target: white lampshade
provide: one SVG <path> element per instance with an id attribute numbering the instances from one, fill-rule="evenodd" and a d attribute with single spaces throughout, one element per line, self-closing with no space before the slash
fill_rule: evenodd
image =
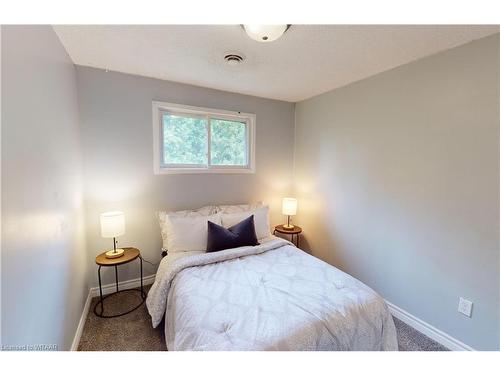
<path id="1" fill-rule="evenodd" d="M 105 212 L 100 215 L 101 233 L 102 237 L 107 238 L 111 238 L 120 236 L 125 233 L 125 220 L 124 213 L 120 211 L 114 211 L 110 212 Z"/>
<path id="2" fill-rule="evenodd" d="M 259 42 L 271 42 L 281 37 L 288 28 L 288 25 L 243 25 L 246 32 L 250 38 Z"/>
<path id="3" fill-rule="evenodd" d="M 282 214 L 285 215 L 290 215 L 288 216 L 296 215 L 297 209 L 297 199 L 293 198 L 283 198 L 282 205 Z"/>

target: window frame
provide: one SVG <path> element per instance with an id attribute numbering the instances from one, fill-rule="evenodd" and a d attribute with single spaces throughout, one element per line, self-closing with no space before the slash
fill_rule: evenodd
<path id="1" fill-rule="evenodd" d="M 255 130 L 256 116 L 255 114 L 184 105 L 157 101 L 153 101 L 152 105 L 153 125 L 153 158 L 154 174 L 184 174 L 219 173 L 255 173 Z M 207 165 L 193 164 L 164 164 L 164 146 L 163 113 L 170 113 L 176 115 L 181 115 L 206 118 L 207 136 Z M 211 118 L 230 121 L 244 122 L 246 125 L 246 138 L 247 160 L 246 165 L 239 166 L 233 165 L 211 165 Z"/>

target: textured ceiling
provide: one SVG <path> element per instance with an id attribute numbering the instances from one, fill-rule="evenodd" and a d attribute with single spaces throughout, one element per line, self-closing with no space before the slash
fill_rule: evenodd
<path id="1" fill-rule="evenodd" d="M 251 40 L 240 25 L 93 26 L 74 25 L 68 26 L 53 26 L 75 64 L 100 68 L 269 98 L 296 102 L 412 61 L 500 31 L 500 26 L 441 26 L 423 25 L 419 26 L 337 25 L 293 25 L 279 40 L 269 43 L 261 43 Z M 236 51 L 247 57 L 243 63 L 235 67 L 227 65 L 222 58 L 226 53 Z"/>

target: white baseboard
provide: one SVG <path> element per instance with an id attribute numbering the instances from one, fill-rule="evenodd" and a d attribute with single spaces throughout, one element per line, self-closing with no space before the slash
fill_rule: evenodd
<path id="1" fill-rule="evenodd" d="M 77 351 L 81 337 L 87 316 L 89 312 L 90 307 L 92 298 L 99 296 L 99 287 L 94 287 L 89 289 L 89 291 L 81 316 L 79 323 L 76 330 L 73 342 L 71 346 L 71 351 Z M 118 283 L 120 290 L 140 287 L 140 278 L 130 280 L 122 281 Z M 102 291 L 104 295 L 110 294 L 116 290 L 116 283 L 108 284 L 102 286 Z M 151 275 L 143 278 L 143 286 L 148 285 L 153 283 L 155 279 L 155 274 Z"/>
<path id="2" fill-rule="evenodd" d="M 90 306 L 92 297 L 91 296 L 90 292 L 89 290 L 83 309 L 76 331 L 70 350 L 73 351 L 77 351 L 83 330 Z"/>
<path id="3" fill-rule="evenodd" d="M 416 317 L 404 310 L 386 300 L 386 302 L 392 315 L 425 335 L 449 349 L 455 351 L 474 351 L 475 349 L 429 324 Z"/>
<path id="4" fill-rule="evenodd" d="M 120 290 L 140 287 L 140 278 L 133 279 L 124 281 L 120 281 L 118 284 Z M 103 295 L 107 295 L 116 291 L 116 286 L 115 282 L 110 284 L 102 285 L 102 291 Z M 143 277 L 143 285 L 148 285 L 153 283 L 155 279 L 155 274 L 149 276 Z M 90 288 L 90 292 L 93 297 L 99 296 L 99 287 Z"/>

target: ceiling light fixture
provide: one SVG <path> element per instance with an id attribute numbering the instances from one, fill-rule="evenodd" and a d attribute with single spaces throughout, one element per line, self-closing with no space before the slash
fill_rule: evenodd
<path id="1" fill-rule="evenodd" d="M 244 30 L 250 38 L 259 42 L 270 42 L 274 41 L 278 39 L 288 30 L 291 25 L 243 25 Z"/>

